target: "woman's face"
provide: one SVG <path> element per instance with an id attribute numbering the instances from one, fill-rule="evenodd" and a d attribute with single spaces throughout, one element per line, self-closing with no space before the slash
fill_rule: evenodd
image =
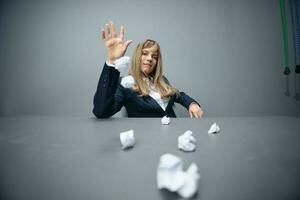
<path id="1" fill-rule="evenodd" d="M 149 48 L 146 48 L 142 49 L 141 67 L 141 70 L 145 76 L 149 76 L 155 69 L 157 64 L 158 56 L 158 51 L 157 53 L 158 48 L 157 45 L 155 45 Z"/>

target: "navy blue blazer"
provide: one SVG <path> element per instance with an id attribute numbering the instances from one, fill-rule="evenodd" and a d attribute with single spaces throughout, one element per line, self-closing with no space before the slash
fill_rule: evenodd
<path id="1" fill-rule="evenodd" d="M 94 115 L 98 118 L 105 118 L 109 117 L 113 115 L 117 112 L 121 110 L 124 105 L 127 111 L 128 117 L 164 117 L 162 116 L 176 117 L 175 113 L 173 109 L 174 101 L 183 105 L 187 110 L 192 102 L 197 102 L 183 92 L 180 92 L 180 95 L 171 96 L 165 111 L 161 107 L 151 96 L 141 96 L 130 88 L 124 88 L 120 83 L 120 72 L 114 68 L 106 65 L 105 63 L 99 80 L 96 92 L 94 96 L 94 106 L 93 111 Z"/>

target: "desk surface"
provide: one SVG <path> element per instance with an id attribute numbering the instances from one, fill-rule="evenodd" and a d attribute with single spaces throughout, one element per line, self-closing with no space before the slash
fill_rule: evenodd
<path id="1" fill-rule="evenodd" d="M 156 118 L 143 119 L 139 118 L 109 119 L 99 120 L 91 118 L 67 117 L 9 117 L 0 119 L 0 198 L 13 200 L 18 199 L 41 199 L 46 200 L 70 199 L 74 200 L 91 199 L 103 200 L 114 199 L 147 199 L 151 200 L 162 199 L 182 199 L 175 194 L 156 188 L 156 170 L 160 155 L 170 153 L 181 157 L 184 163 L 184 170 L 194 161 L 198 166 L 201 177 L 199 184 L 198 195 L 194 199 L 232 200 L 237 199 L 249 200 L 272 199 L 300 199 L 300 118 L 288 117 L 253 117 L 231 118 L 205 118 L 201 120 L 184 118 L 172 119 L 170 126 L 161 125 L 160 119 Z M 196 151 L 189 153 L 180 151 L 177 147 L 177 137 L 187 130 L 192 130 L 196 139 Z M 119 139 L 119 133 L 133 128 L 137 142 L 133 149 L 122 151 Z M 217 122 L 221 129 L 220 134 L 214 135 L 208 134 L 207 131 L 213 122 Z"/>

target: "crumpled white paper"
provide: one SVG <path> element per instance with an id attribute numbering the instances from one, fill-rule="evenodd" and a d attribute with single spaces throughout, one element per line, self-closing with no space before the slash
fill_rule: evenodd
<path id="1" fill-rule="evenodd" d="M 115 63 L 115 69 L 116 69 L 120 72 L 120 76 L 124 76 L 128 75 L 129 67 L 129 65 L 130 57 L 126 56 L 124 56 L 120 58 L 115 60 L 114 65 Z"/>
<path id="2" fill-rule="evenodd" d="M 182 135 L 178 137 L 178 148 L 184 151 L 194 151 L 196 146 L 193 142 L 197 142 L 196 141 L 193 135 L 192 131 L 189 130 L 187 131 Z"/>
<path id="3" fill-rule="evenodd" d="M 171 154 L 165 154 L 160 157 L 160 161 L 157 170 L 157 187 L 160 189 L 165 188 L 173 192 L 177 191 L 180 188 L 184 185 L 184 175 L 182 171 L 182 162 L 181 158 L 178 157 Z"/>
<path id="4" fill-rule="evenodd" d="M 200 179 L 200 175 L 198 173 L 198 168 L 196 164 L 194 163 L 192 163 L 189 167 L 186 172 L 186 180 L 184 186 L 178 190 L 179 195 L 185 198 L 189 198 L 193 196 L 197 192 L 198 188 L 198 180 Z"/>
<path id="5" fill-rule="evenodd" d="M 208 133 L 216 133 L 220 132 L 220 128 L 216 123 L 216 121 L 212 126 L 211 124 L 210 130 L 209 128 Z"/>
<path id="6" fill-rule="evenodd" d="M 164 125 L 166 125 L 170 124 L 170 118 L 166 116 L 165 116 L 161 119 L 161 123 Z"/>
<path id="7" fill-rule="evenodd" d="M 124 149 L 134 146 L 135 143 L 134 132 L 133 130 L 127 130 L 129 131 L 121 132 L 120 135 L 120 140 L 122 145 L 122 149 Z"/>
<path id="8" fill-rule="evenodd" d="M 134 78 L 130 75 L 123 77 L 121 81 L 121 85 L 125 88 L 131 88 L 133 87 L 135 83 Z"/>
<path id="9" fill-rule="evenodd" d="M 170 190 L 168 191 L 177 192 L 181 196 L 185 198 L 189 198 L 193 196 L 197 192 L 198 186 L 198 180 L 200 179 L 200 175 L 198 173 L 198 169 L 196 164 L 194 163 L 191 164 L 186 172 L 182 170 L 182 162 L 181 158 L 171 154 L 165 154 L 160 157 L 160 161 L 158 165 L 157 172 L 157 187 L 160 189 L 164 188 Z"/>

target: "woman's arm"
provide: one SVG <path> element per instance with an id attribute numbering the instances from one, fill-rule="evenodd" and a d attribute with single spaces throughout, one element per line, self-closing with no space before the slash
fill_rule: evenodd
<path id="1" fill-rule="evenodd" d="M 115 69 L 112 67 L 108 66 L 105 64 L 102 71 L 94 98 L 94 106 L 93 111 L 94 115 L 98 118 L 105 118 L 109 117 L 113 115 L 121 109 L 124 104 L 125 100 L 125 96 L 123 92 L 123 88 L 120 86 L 119 82 L 119 78 L 120 72 Z"/>
<path id="2" fill-rule="evenodd" d="M 191 117 L 202 118 L 204 113 L 203 112 L 201 108 L 200 104 L 190 97 L 183 92 L 180 92 L 179 96 L 174 96 L 174 101 L 181 104 L 183 106 L 188 110 L 190 118 Z M 164 75 L 163 78 L 164 80 L 169 86 L 170 84 L 168 80 Z"/>
<path id="3" fill-rule="evenodd" d="M 191 118 L 193 117 L 198 118 L 202 118 L 204 113 L 203 112 L 199 103 L 187 95 L 183 92 L 180 92 L 180 94 L 175 100 L 175 102 L 179 103 L 185 107 L 188 111 Z"/>
<path id="4" fill-rule="evenodd" d="M 105 63 L 98 84 L 96 92 L 94 98 L 94 105 L 93 112 L 96 117 L 100 118 L 109 117 L 119 111 L 124 104 L 125 99 L 122 87 L 121 87 L 119 83 L 120 72 L 113 67 L 109 66 Z M 114 64 L 115 60 L 123 56 L 132 40 L 124 41 L 124 27 L 122 26 L 119 34 L 117 35 L 113 22 L 108 22 L 105 26 L 101 31 L 101 35 L 107 51 L 107 63 Z"/>

